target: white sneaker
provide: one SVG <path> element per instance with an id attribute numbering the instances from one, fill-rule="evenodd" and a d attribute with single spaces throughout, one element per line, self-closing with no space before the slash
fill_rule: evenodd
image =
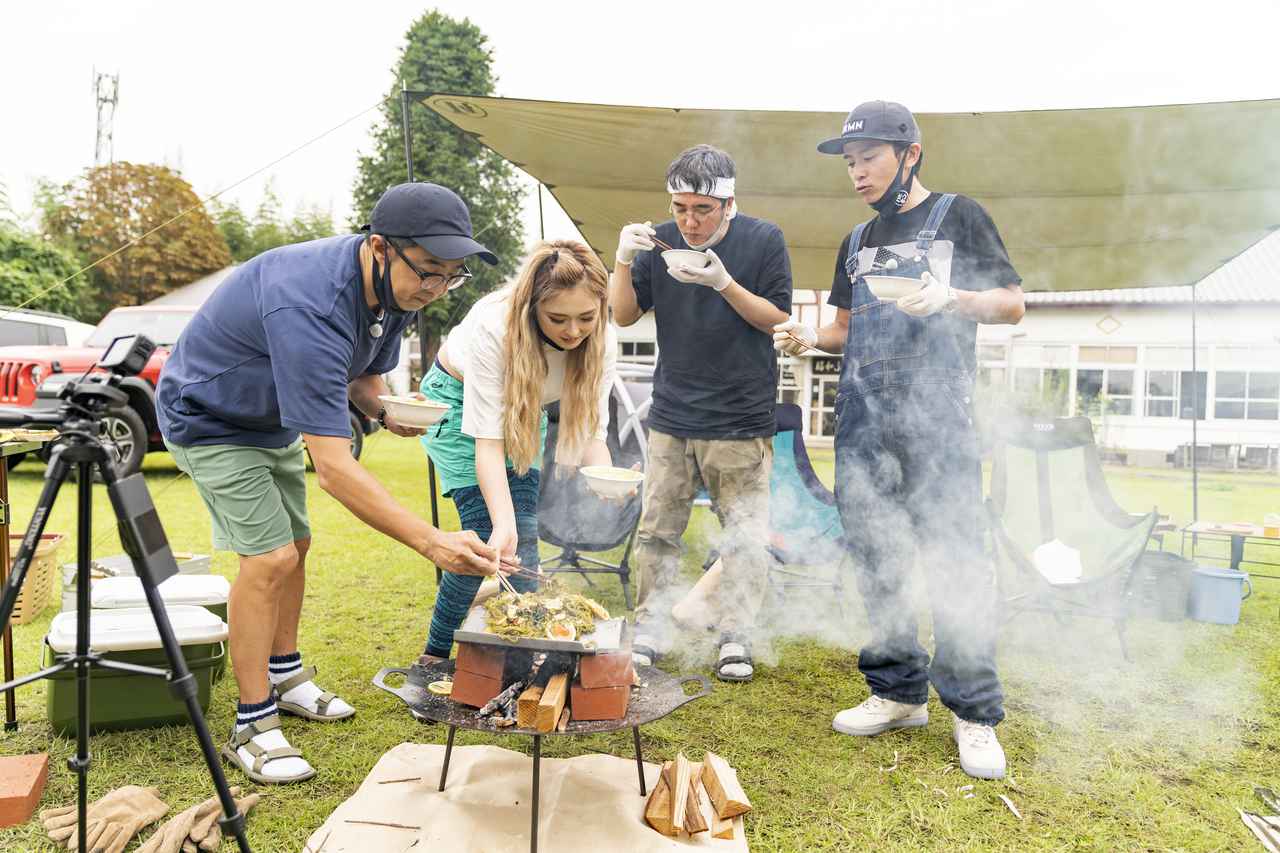
<path id="1" fill-rule="evenodd" d="M 927 704 L 905 704 L 873 695 L 857 707 L 840 711 L 833 719 L 832 726 L 835 731 L 856 736 L 871 736 L 895 729 L 923 727 L 928 723 Z"/>
<path id="2" fill-rule="evenodd" d="M 955 716 L 954 721 L 954 737 L 958 747 L 961 767 L 969 775 L 976 778 L 993 780 L 1004 778 L 1006 770 L 1006 759 L 1004 751 L 997 738 L 993 727 L 963 720 Z"/>

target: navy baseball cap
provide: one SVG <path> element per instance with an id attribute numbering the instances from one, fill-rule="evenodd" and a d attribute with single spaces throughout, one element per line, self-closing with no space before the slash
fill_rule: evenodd
<path id="1" fill-rule="evenodd" d="M 818 151 L 825 154 L 842 155 L 845 144 L 853 141 L 872 140 L 888 142 L 918 143 L 922 141 L 921 133 L 912 113 L 903 104 L 883 101 L 871 101 L 859 105 L 850 112 L 843 125 L 841 135 L 823 142 L 816 147 Z"/>
<path id="2" fill-rule="evenodd" d="M 409 239 L 437 258 L 453 260 L 477 255 L 490 265 L 497 265 L 498 259 L 492 252 L 472 238 L 471 220 L 467 206 L 458 195 L 448 188 L 430 182 L 410 182 L 396 185 L 386 190 L 375 205 L 368 230 L 383 236 Z"/>

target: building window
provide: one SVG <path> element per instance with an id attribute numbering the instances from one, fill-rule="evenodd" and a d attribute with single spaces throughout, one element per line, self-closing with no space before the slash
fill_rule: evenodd
<path id="1" fill-rule="evenodd" d="M 1272 420 L 1280 419 L 1280 373 L 1256 371 L 1218 371 L 1215 376 L 1215 398 L 1214 417 L 1218 419 L 1239 419 Z"/>
<path id="2" fill-rule="evenodd" d="M 1070 370 L 1066 368 L 1041 367 L 1017 367 L 1014 371 L 1014 391 L 1022 397 L 1027 405 L 1041 415 L 1052 417 L 1063 417 L 1068 413 L 1070 393 Z"/>
<path id="3" fill-rule="evenodd" d="M 1146 413 L 1147 417 L 1174 417 L 1176 411 L 1177 393 L 1177 374 L 1173 371 L 1148 371 L 1147 376 Z"/>
<path id="4" fill-rule="evenodd" d="M 838 390 L 839 376 L 820 375 L 815 377 L 811 387 L 809 431 L 811 436 L 834 437 L 836 417 L 835 412 L 835 403 Z"/>
<path id="5" fill-rule="evenodd" d="M 1099 413 L 1123 415 L 1133 414 L 1134 371 L 1105 368 L 1081 368 L 1077 370 L 1076 387 L 1076 410 L 1078 414 L 1090 414 Z"/>
<path id="6" fill-rule="evenodd" d="M 647 363 L 653 363 L 656 359 L 656 343 L 651 341 L 622 341 L 619 343 L 620 349 L 620 358 L 627 361 Z"/>

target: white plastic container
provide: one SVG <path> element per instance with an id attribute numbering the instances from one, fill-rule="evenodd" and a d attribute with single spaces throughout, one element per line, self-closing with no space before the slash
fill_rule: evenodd
<path id="1" fill-rule="evenodd" d="M 105 653 L 138 650 L 157 650 L 163 648 L 150 610 L 146 608 L 124 608 L 126 609 L 93 611 L 90 617 L 90 646 L 93 651 Z M 229 637 L 226 623 L 203 607 L 187 606 L 175 606 L 166 609 L 178 643 L 183 646 L 224 642 Z M 60 613 L 53 618 L 46 640 L 53 652 L 61 654 L 75 652 L 77 626 L 75 613 Z"/>
<path id="2" fill-rule="evenodd" d="M 183 575 L 179 574 L 162 582 L 158 588 L 167 609 L 177 606 L 196 606 L 208 609 L 225 621 L 230 585 L 226 578 L 218 575 Z M 110 577 L 96 580 L 91 586 L 91 608 L 96 609 L 146 608 L 147 604 L 141 580 L 135 577 Z"/>
<path id="3" fill-rule="evenodd" d="M 91 563 L 91 570 L 95 578 L 112 577 L 134 577 L 135 573 L 131 560 L 127 555 L 122 554 L 107 557 L 95 558 Z M 180 575 L 208 575 L 211 571 L 211 555 L 174 552 Z M 62 563 L 62 612 L 74 611 L 76 607 L 76 574 L 77 566 L 75 562 Z"/>

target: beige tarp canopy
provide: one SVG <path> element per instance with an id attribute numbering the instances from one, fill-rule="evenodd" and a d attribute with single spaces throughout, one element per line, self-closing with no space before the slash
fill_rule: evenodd
<path id="1" fill-rule="evenodd" d="M 966 194 L 980 201 L 995 219 L 1026 289 L 1055 291 L 1193 284 L 1280 225 L 1280 100 L 1168 106 L 1019 112 L 919 114 L 926 156 L 921 176 L 929 188 Z M 666 219 L 665 167 L 682 148 L 705 141 L 728 150 L 738 163 L 738 200 L 743 212 L 779 223 L 787 237 L 797 288 L 829 288 L 839 244 L 854 224 L 872 214 L 852 193 L 841 159 L 817 154 L 815 143 L 839 133 L 844 113 L 668 109 L 434 94 L 421 98 L 424 104 L 545 184 L 611 267 L 619 226 L 633 221 Z"/>

